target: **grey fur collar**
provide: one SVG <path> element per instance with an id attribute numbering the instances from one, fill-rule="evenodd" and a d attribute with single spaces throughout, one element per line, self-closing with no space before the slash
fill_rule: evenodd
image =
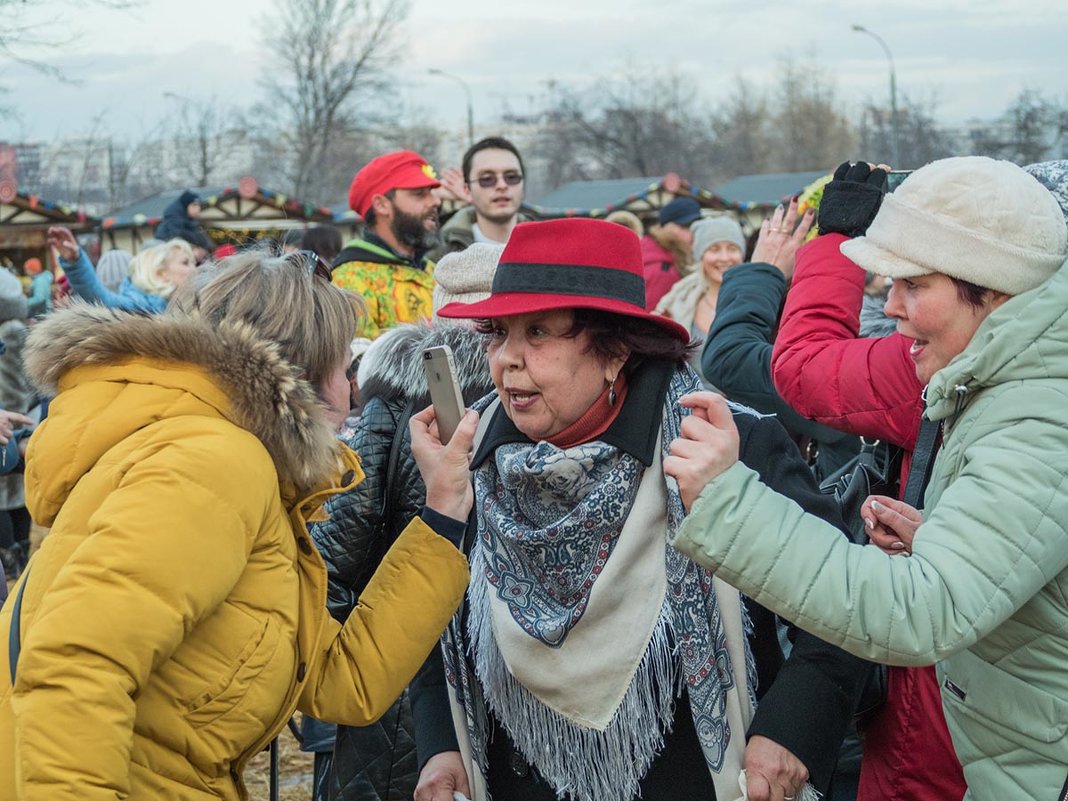
<path id="1" fill-rule="evenodd" d="M 452 349 L 457 373 L 465 403 L 469 405 L 493 389 L 484 347 L 484 337 L 469 327 L 435 323 L 419 325 L 401 325 L 380 336 L 366 353 L 359 375 L 361 397 L 365 402 L 372 397 L 380 397 L 385 400 L 404 399 L 423 399 L 429 394 L 422 364 L 421 351 L 432 346 L 447 345 Z"/>
<path id="2" fill-rule="evenodd" d="M 231 420 L 257 437 L 269 452 L 281 481 L 291 482 L 299 493 L 326 486 L 339 468 L 337 442 L 312 386 L 300 377 L 300 370 L 284 359 L 275 343 L 260 338 L 251 326 L 240 323 L 211 328 L 201 318 L 167 314 L 150 316 L 81 303 L 56 313 L 34 327 L 26 346 L 25 369 L 32 382 L 46 395 L 55 395 L 60 377 L 78 365 L 107 364 L 138 356 L 197 365 L 213 376 L 231 400 Z"/>

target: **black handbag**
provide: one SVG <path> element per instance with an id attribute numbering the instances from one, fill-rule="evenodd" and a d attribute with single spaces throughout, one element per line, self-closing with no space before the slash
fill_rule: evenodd
<path id="1" fill-rule="evenodd" d="M 850 538 L 856 544 L 867 544 L 869 540 L 865 526 L 860 514 L 862 504 L 867 497 L 874 494 L 897 498 L 899 491 L 899 480 L 903 449 L 878 440 L 872 441 L 862 438 L 860 451 L 857 456 L 823 480 L 819 487 L 822 493 L 834 496 L 838 504 Z"/>
<path id="2" fill-rule="evenodd" d="M 861 438 L 862 445 L 859 454 L 819 484 L 822 493 L 833 495 L 838 502 L 850 539 L 857 544 L 868 544 L 869 538 L 860 511 L 864 500 L 871 495 L 882 495 L 896 499 L 899 494 L 901 464 L 904 452 L 901 448 L 877 440 L 871 441 Z M 923 509 L 923 495 L 930 480 L 941 431 L 941 423 L 932 422 L 923 416 L 902 500 L 918 509 Z M 887 666 L 876 663 L 870 673 L 854 712 L 854 725 L 861 731 L 886 701 L 888 689 Z"/>

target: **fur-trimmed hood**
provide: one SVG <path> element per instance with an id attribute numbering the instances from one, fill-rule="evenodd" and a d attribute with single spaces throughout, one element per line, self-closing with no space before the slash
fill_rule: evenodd
<path id="1" fill-rule="evenodd" d="M 183 363 L 200 369 L 229 401 L 229 408 L 221 411 L 227 419 L 254 435 L 264 446 L 274 462 L 280 481 L 291 484 L 299 494 L 326 487 L 338 473 L 340 462 L 337 442 L 313 387 L 301 377 L 301 371 L 283 358 L 276 343 L 263 339 L 247 324 L 225 324 L 214 330 L 203 319 L 169 314 L 149 316 L 80 303 L 57 313 L 35 326 L 26 346 L 25 367 L 28 376 L 43 394 L 56 395 L 64 375 L 77 367 L 121 365 L 138 359 L 175 364 L 174 373 L 179 375 Z M 134 420 L 112 421 L 118 439 L 151 422 Z"/>
<path id="2" fill-rule="evenodd" d="M 361 398 L 365 402 L 372 397 L 380 397 L 387 401 L 397 399 L 424 399 L 429 392 L 422 364 L 422 351 L 429 347 L 447 345 L 452 349 L 457 375 L 465 404 L 469 405 L 493 390 L 484 344 L 485 337 L 469 327 L 446 323 L 402 324 L 388 331 L 378 338 L 364 355 L 358 374 Z"/>

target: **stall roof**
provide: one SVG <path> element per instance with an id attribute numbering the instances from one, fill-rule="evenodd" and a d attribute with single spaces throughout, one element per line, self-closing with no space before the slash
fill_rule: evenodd
<path id="1" fill-rule="evenodd" d="M 745 210 L 745 205 L 728 202 L 713 192 L 698 186 L 672 172 L 662 177 L 635 178 L 571 182 L 542 197 L 537 203 L 524 203 L 524 210 L 532 217 L 545 218 L 579 216 L 584 217 L 600 217 L 616 210 L 628 210 L 640 215 L 655 212 L 672 199 L 679 196 L 693 197 L 704 207 L 720 210 Z"/>
<path id="2" fill-rule="evenodd" d="M 17 192 L 10 200 L 0 200 L 0 226 L 46 226 L 59 224 L 78 230 L 93 228 L 99 221 L 71 205 L 48 200 L 29 193 Z"/>
<path id="3" fill-rule="evenodd" d="M 716 193 L 728 202 L 750 206 L 774 207 L 785 198 L 798 194 L 808 185 L 827 174 L 824 170 L 802 172 L 780 173 L 738 176 L 715 187 Z"/>
<path id="4" fill-rule="evenodd" d="M 246 223 L 250 220 L 292 220 L 296 222 L 331 222 L 332 211 L 325 207 L 315 206 L 259 186 L 253 182 L 243 189 L 235 186 L 191 188 L 203 200 L 204 208 L 199 222 L 205 226 L 225 228 L 230 223 Z M 102 221 L 103 229 L 152 227 L 159 222 L 166 207 L 181 195 L 185 188 L 160 193 L 115 211 Z"/>

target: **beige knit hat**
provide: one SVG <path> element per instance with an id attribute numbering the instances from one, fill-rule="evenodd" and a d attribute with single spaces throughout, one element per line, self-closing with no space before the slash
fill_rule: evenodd
<path id="1" fill-rule="evenodd" d="M 1034 178 L 1014 163 L 973 156 L 942 159 L 924 166 L 908 177 L 895 192 L 887 195 L 865 236 L 842 243 L 841 252 L 865 270 L 896 279 L 939 273 L 1014 296 L 1043 284 L 1065 261 L 1068 244 L 1068 228 L 1055 198 Z"/>
<path id="2" fill-rule="evenodd" d="M 495 272 L 505 245 L 492 243 L 473 243 L 462 251 L 447 253 L 436 265 L 434 271 L 435 286 L 433 294 L 433 309 L 435 322 L 453 322 L 439 317 L 436 312 L 445 305 L 452 302 L 473 303 L 489 298 Z"/>

